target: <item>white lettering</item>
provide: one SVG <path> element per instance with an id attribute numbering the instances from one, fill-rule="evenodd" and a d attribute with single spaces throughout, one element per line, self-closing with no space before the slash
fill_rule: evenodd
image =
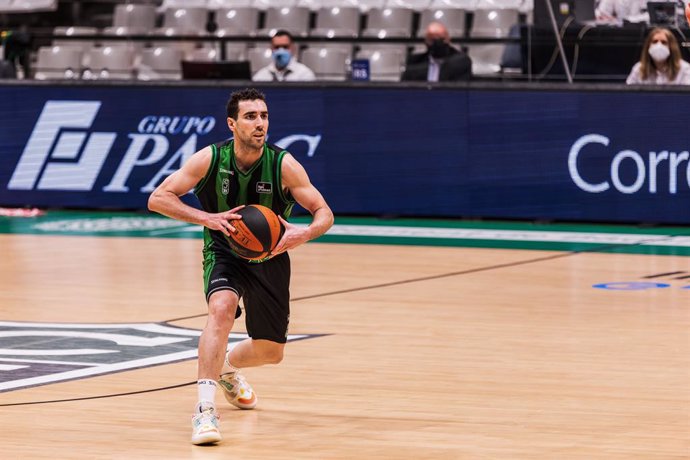
<path id="1" fill-rule="evenodd" d="M 303 141 L 308 144 L 308 148 L 307 157 L 313 157 L 321 139 L 321 135 L 316 135 L 312 136 L 303 134 L 297 134 L 285 137 L 275 143 L 275 145 L 279 146 L 284 149 L 288 150 L 290 145 L 296 142 Z"/>
<path id="2" fill-rule="evenodd" d="M 570 177 L 579 188 L 589 193 L 602 193 L 612 187 L 617 191 L 624 194 L 634 194 L 641 190 L 645 184 L 645 180 L 649 177 L 648 189 L 651 194 L 657 194 L 659 188 L 658 179 L 665 176 L 659 173 L 663 165 L 668 164 L 668 194 L 678 194 L 678 186 L 679 168 L 682 168 L 682 163 L 686 161 L 685 180 L 690 189 L 690 152 L 686 151 L 679 153 L 671 152 L 664 150 L 657 152 L 649 151 L 646 164 L 643 155 L 633 150 L 628 149 L 619 151 L 613 156 L 610 166 L 610 182 L 606 180 L 602 182 L 596 183 L 584 179 L 578 165 L 579 156 L 588 144 L 599 144 L 607 147 L 610 142 L 609 138 L 598 134 L 588 134 L 582 136 L 573 143 L 568 156 L 568 166 Z M 628 182 L 632 179 L 632 183 L 623 183 L 621 168 L 627 164 L 626 160 L 632 160 L 635 169 L 631 175 L 629 167 L 625 166 L 623 177 Z"/>
<path id="3" fill-rule="evenodd" d="M 609 143 L 609 138 L 595 134 L 590 134 L 581 137 L 572 145 L 568 158 L 568 164 L 570 175 L 572 179 L 578 187 L 585 191 L 592 193 L 599 193 L 607 190 L 610 186 L 608 182 L 603 182 L 596 184 L 589 183 L 584 180 L 579 173 L 577 162 L 578 156 L 582 148 L 589 143 L 598 143 L 608 147 Z"/>
<path id="4" fill-rule="evenodd" d="M 626 194 L 631 194 L 636 192 L 641 188 L 644 183 L 645 177 L 645 167 L 644 162 L 640 155 L 636 152 L 631 150 L 625 150 L 618 153 L 614 158 L 611 165 L 611 178 L 615 188 L 619 191 Z M 631 159 L 636 163 L 637 175 L 635 182 L 630 186 L 626 186 L 620 179 L 619 171 L 620 165 L 627 158 Z"/>
<path id="5" fill-rule="evenodd" d="M 195 152 L 197 148 L 197 136 L 194 134 L 188 138 L 182 146 L 171 157 L 152 179 L 144 186 L 139 190 L 143 193 L 151 193 L 158 184 L 160 179 L 171 174 L 181 167 Z"/>
<path id="6" fill-rule="evenodd" d="M 649 161 L 649 189 L 650 193 L 656 193 L 657 189 L 657 167 L 662 161 L 667 160 L 669 156 L 668 151 L 663 151 L 658 153 L 654 152 L 650 152 Z"/>
<path id="7" fill-rule="evenodd" d="M 131 143 L 110 183 L 102 189 L 107 192 L 128 192 L 129 188 L 125 184 L 135 166 L 149 165 L 157 162 L 163 159 L 168 150 L 169 142 L 165 136 L 157 134 L 130 134 Z M 143 152 L 145 147 L 149 141 L 153 141 L 154 144 L 150 154 L 144 158 L 140 158 Z"/>
<path id="8" fill-rule="evenodd" d="M 139 133 L 146 134 L 184 134 L 195 133 L 199 135 L 204 135 L 209 133 L 215 127 L 216 121 L 214 117 L 208 116 L 201 118 L 200 117 L 176 116 L 172 117 L 164 116 L 159 117 L 150 115 L 143 118 L 139 123 L 137 128 Z"/>
<path id="9" fill-rule="evenodd" d="M 680 163 L 684 161 L 688 161 L 690 157 L 690 152 L 685 151 L 678 154 L 674 153 L 676 152 L 671 152 L 669 163 L 669 191 L 672 195 L 677 193 L 677 170 Z M 687 166 L 686 174 L 688 183 L 690 186 L 690 161 Z"/>
<path id="10" fill-rule="evenodd" d="M 152 133 L 153 129 L 153 126 L 155 126 L 156 117 L 152 116 L 148 116 L 143 118 L 140 122 L 138 126 L 138 132 L 141 133 Z"/>

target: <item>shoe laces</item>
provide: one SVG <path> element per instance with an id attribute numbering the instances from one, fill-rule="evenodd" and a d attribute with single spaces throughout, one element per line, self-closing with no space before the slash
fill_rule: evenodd
<path id="1" fill-rule="evenodd" d="M 232 385 L 231 393 L 234 397 L 244 392 L 248 392 L 252 391 L 251 386 L 247 382 L 244 376 L 237 370 L 226 382 Z"/>
<path id="2" fill-rule="evenodd" d="M 220 416 L 213 407 L 205 409 L 198 413 L 192 416 L 192 419 L 200 425 L 208 422 L 212 423 L 216 425 L 218 420 L 220 420 Z"/>

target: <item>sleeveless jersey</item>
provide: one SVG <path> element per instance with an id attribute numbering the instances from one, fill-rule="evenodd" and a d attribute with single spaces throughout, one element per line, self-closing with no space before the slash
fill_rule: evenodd
<path id="1" fill-rule="evenodd" d="M 246 172 L 242 172 L 236 165 L 233 139 L 211 145 L 212 153 L 210 166 L 205 176 L 196 186 L 194 192 L 198 198 L 203 210 L 210 213 L 216 213 L 226 211 L 240 205 L 259 204 L 270 208 L 287 220 L 295 202 L 289 193 L 283 191 L 281 176 L 281 165 L 286 151 L 276 146 L 264 144 L 262 157 Z M 225 236 L 222 232 L 204 227 L 204 258 L 215 258 L 216 254 L 237 256 L 228 244 Z M 250 261 L 256 263 L 261 261 Z"/>

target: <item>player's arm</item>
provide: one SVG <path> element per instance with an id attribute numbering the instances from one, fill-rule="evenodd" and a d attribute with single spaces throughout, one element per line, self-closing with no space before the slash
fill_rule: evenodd
<path id="1" fill-rule="evenodd" d="M 229 236 L 229 232 L 234 231 L 234 228 L 229 221 L 242 218 L 236 212 L 240 207 L 221 213 L 212 214 L 185 204 L 180 198 L 194 188 L 203 178 L 210 167 L 212 152 L 209 146 L 196 153 L 178 170 L 166 178 L 151 194 L 148 201 L 148 206 L 150 210 L 175 219 L 194 224 L 202 225 L 214 230 L 218 230 Z"/>
<path id="2" fill-rule="evenodd" d="M 299 204 L 313 215 L 312 221 L 308 227 L 299 227 L 288 222 L 281 218 L 282 223 L 285 227 L 285 232 L 282 238 L 272 253 L 277 254 L 291 249 L 322 235 L 333 225 L 334 219 L 332 211 L 321 194 L 311 183 L 307 174 L 302 165 L 289 154 L 286 154 L 282 161 L 281 170 L 282 184 Z"/>

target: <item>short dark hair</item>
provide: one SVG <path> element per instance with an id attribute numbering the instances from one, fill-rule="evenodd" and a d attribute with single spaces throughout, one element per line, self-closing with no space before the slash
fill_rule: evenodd
<path id="1" fill-rule="evenodd" d="M 260 91 L 254 88 L 245 88 L 231 93 L 230 98 L 227 103 L 226 109 L 227 113 L 227 117 L 237 119 L 239 108 L 239 102 L 249 100 L 249 101 L 256 100 L 261 100 L 265 102 L 265 95 Z"/>
<path id="2" fill-rule="evenodd" d="M 288 31 L 284 29 L 279 29 L 273 34 L 271 38 L 285 36 L 289 38 L 290 42 L 294 42 L 294 38 L 292 34 Z"/>

